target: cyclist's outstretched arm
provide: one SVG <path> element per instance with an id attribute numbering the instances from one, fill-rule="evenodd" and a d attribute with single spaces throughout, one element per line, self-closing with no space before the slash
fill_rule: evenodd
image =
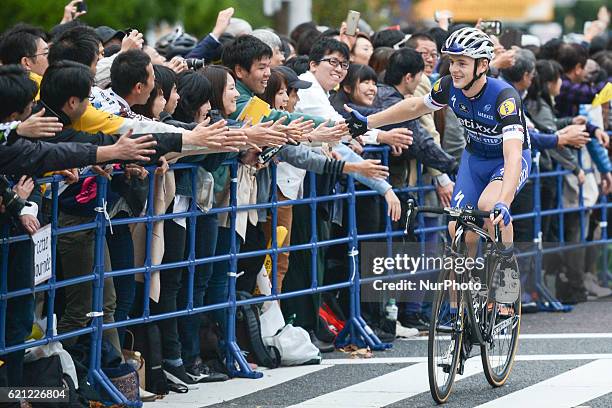
<path id="1" fill-rule="evenodd" d="M 403 100 L 385 110 L 372 115 L 368 116 L 368 127 L 372 129 L 387 125 L 398 123 L 418 118 L 423 115 L 435 111 L 425 104 L 423 97 L 411 97 Z"/>

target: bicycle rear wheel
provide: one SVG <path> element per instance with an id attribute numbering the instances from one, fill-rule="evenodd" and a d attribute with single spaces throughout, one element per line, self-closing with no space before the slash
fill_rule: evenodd
<path id="1" fill-rule="evenodd" d="M 446 289 L 440 286 L 436 292 L 432 308 L 432 317 L 430 323 L 428 345 L 428 370 L 430 390 L 433 398 L 437 403 L 443 403 L 447 401 L 452 389 L 460 357 L 463 328 L 464 311 L 462 305 L 462 292 L 451 287 Z M 446 281 L 453 280 L 456 275 L 449 270 L 441 270 L 437 283 L 442 284 Z M 463 276 L 458 276 L 459 281 Z"/>
<path id="2" fill-rule="evenodd" d="M 488 382 L 494 387 L 502 386 L 507 380 L 512 369 L 513 364 L 518 344 L 518 339 L 520 330 L 521 310 L 521 297 L 519 292 L 518 299 L 513 303 L 499 303 L 490 298 L 488 300 L 486 317 L 488 322 L 494 325 L 490 339 L 481 344 L 481 356 L 484 372 Z M 502 262 L 498 259 L 494 265 L 492 277 L 499 273 L 498 269 L 503 267 Z"/>

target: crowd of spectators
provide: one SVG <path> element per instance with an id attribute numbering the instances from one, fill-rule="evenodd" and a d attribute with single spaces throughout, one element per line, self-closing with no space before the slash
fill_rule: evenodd
<path id="1" fill-rule="evenodd" d="M 179 214 L 195 208 L 199 213 L 194 224 L 182 216 L 155 222 L 148 252 L 145 223 L 121 223 L 107 228 L 104 255 L 106 272 L 142 267 L 148 260 L 154 265 L 228 254 L 234 234 L 236 251 L 264 250 L 271 238 L 273 221 L 269 210 L 238 211 L 234 231 L 227 213 L 209 214 L 209 210 L 230 205 L 230 173 L 225 161 L 238 159 L 237 205 L 269 203 L 273 190 L 279 203 L 309 197 L 312 190 L 324 196 L 346 191 L 346 175 L 354 176 L 357 190 L 374 190 L 378 195 L 359 197 L 356 205 L 358 234 L 385 232 L 389 218 L 394 231 L 404 230 L 403 207 L 409 197 L 406 187 L 432 186 L 422 197 L 425 205 L 450 205 L 455 173 L 465 145 L 464 130 L 451 108 L 352 138 L 346 125 L 347 105 L 367 115 L 378 112 L 410 96 L 426 96 L 440 77 L 449 74 L 449 60 L 439 52 L 449 34 L 465 25 L 441 21 L 438 27 L 412 27 L 348 35 L 345 22 L 338 28 L 323 28 L 310 21 L 299 25 L 287 37 L 265 28 L 253 30 L 248 22 L 233 17 L 233 7 L 220 12 L 212 32 L 199 41 L 179 28 L 150 45 L 136 28 L 126 33 L 107 26 L 89 27 L 72 1 L 61 23 L 48 31 L 22 22 L 2 32 L 0 39 L 0 172 L 9 178 L 17 195 L 31 204 L 15 215 L 5 210 L 2 221 L 8 236 L 32 234 L 51 221 L 52 188 L 35 180 L 50 173 L 65 176 L 59 187 L 58 227 L 69 227 L 90 223 L 96 219 L 100 176 L 107 179 L 104 212 L 109 222 L 143 215 L 151 205 L 155 214 Z M 540 173 L 563 169 L 569 171 L 560 178 L 544 176 L 540 183 L 541 210 L 584 207 L 584 211 L 566 211 L 562 225 L 556 215 L 544 216 L 541 236 L 535 235 L 531 218 L 514 222 L 516 248 L 537 238 L 546 243 L 596 241 L 601 235 L 601 210 L 589 209 L 603 196 L 612 192 L 609 131 L 612 120 L 609 101 L 592 111 L 584 110 L 612 77 L 612 42 L 606 21 L 598 20 L 578 43 L 556 38 L 543 44 L 516 44 L 508 49 L 497 43 L 489 74 L 509 82 L 522 97 Z M 143 296 L 149 296 L 152 315 L 227 301 L 230 264 L 228 260 L 197 265 L 192 280 L 186 267 L 167 268 L 151 274 L 150 291 L 145 294 L 143 274 L 123 274 L 104 279 L 103 316 L 105 324 L 142 316 Z M 157 320 L 161 332 L 163 369 L 185 384 L 228 379 L 203 362 L 200 352 L 200 315 Z M 543 267 L 560 302 L 573 304 L 612 293 L 598 281 L 598 247 L 580 247 L 545 256 Z M 314 232 L 319 241 L 347 237 L 347 202 L 341 200 L 318 202 L 315 222 L 309 205 L 278 205 L 276 224 L 289 232 L 281 246 L 308 244 Z M 283 314 L 309 333 L 312 343 L 323 352 L 333 351 L 334 334 L 318 314 L 323 301 L 338 304 L 340 314 L 349 312 L 347 290 L 327 294 L 292 297 L 281 300 Z M 88 275 L 94 270 L 96 229 L 88 228 L 60 234 L 57 241 L 56 281 Z M 381 340 L 392 341 L 399 334 L 428 328 L 427 302 L 401 302 L 397 323 L 387 319 L 382 301 L 363 303 L 363 316 Z M 87 280 L 63 288 L 56 296 L 57 332 L 63 334 L 89 326 L 94 286 Z M 29 335 L 44 294 L 17 296 L 6 300 L 5 346 L 21 344 Z M 276 290 L 282 293 L 311 288 L 311 249 L 277 253 Z M 0 257 L 7 266 L 8 291 L 33 287 L 32 241 L 12 242 Z M 315 266 L 318 285 L 346 282 L 350 271 L 346 244 L 317 248 Z M 22 385 L 23 350 L 0 356 L 0 385 Z M 240 259 L 238 288 L 251 292 L 264 257 Z M 525 307 L 536 303 L 533 258 L 520 259 Z M 256 124 L 239 120 L 242 111 L 255 95 L 269 105 L 269 112 Z M 535 187 L 531 180 L 513 202 L 512 214 L 532 212 Z M 106 330 L 103 337 L 118 351 L 126 346 L 125 327 Z M 224 334 L 227 314 L 223 308 L 209 313 Z M 388 163 L 382 163 L 382 153 L 364 151 L 364 146 L 388 146 Z M 443 232 L 427 232 L 425 242 L 437 243 L 446 238 Z M 422 227 L 442 226 L 442 218 L 424 217 Z M 173 163 L 197 164 L 197 169 L 168 170 Z M 276 156 L 264 163 L 259 156 L 279 146 Z M 75 345 L 77 336 L 62 341 L 65 348 Z M 316 172 L 316 185 L 312 188 L 307 172 Z M 187 305 L 189 285 L 193 285 L 193 304 Z M 190 236 L 195 236 L 195 254 L 190 254 Z M 276 187 L 272 186 L 272 165 L 276 168 Z M 154 177 L 153 194 L 149 195 L 149 177 Z M 409 235 L 400 239 L 411 241 L 421 238 Z"/>

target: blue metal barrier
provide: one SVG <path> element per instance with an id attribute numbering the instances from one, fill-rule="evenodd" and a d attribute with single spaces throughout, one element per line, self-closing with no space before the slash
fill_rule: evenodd
<path id="1" fill-rule="evenodd" d="M 219 309 L 227 309 L 225 338 L 226 362 L 232 376 L 255 378 L 261 377 L 261 373 L 251 370 L 236 341 L 236 310 L 238 306 L 319 293 L 326 291 L 348 288 L 350 292 L 350 315 L 345 328 L 338 336 L 337 345 L 356 344 L 378 350 L 389 348 L 389 344 L 382 343 L 361 317 L 360 286 L 369 282 L 371 278 L 361 279 L 358 264 L 358 250 L 360 242 L 375 239 L 385 240 L 390 247 L 392 238 L 404 235 L 403 230 L 394 231 L 387 215 L 384 231 L 359 235 L 356 224 L 356 197 L 377 195 L 372 191 L 356 191 L 352 176 L 348 177 L 347 192 L 323 196 L 316 195 L 314 174 L 310 174 L 310 198 L 277 202 L 276 168 L 272 166 L 272 202 L 237 206 L 237 162 L 224 163 L 230 166 L 230 202 L 228 207 L 211 209 L 206 214 L 197 209 L 193 199 L 187 212 L 155 215 L 153 208 L 154 177 L 149 177 L 148 202 L 144 216 L 111 220 L 106 219 L 106 179 L 98 177 L 97 213 L 94 221 L 84 225 L 58 228 L 58 196 L 60 176 L 54 176 L 39 180 L 40 183 L 51 183 L 52 193 L 51 225 L 52 231 L 52 275 L 49 281 L 33 288 L 25 288 L 7 292 L 7 281 L 9 244 L 26 240 L 28 236 L 9 237 L 7 228 L 0 242 L 2 255 L 0 287 L 0 350 L 1 354 L 88 334 L 91 338 L 91 346 L 89 381 L 104 389 L 114 402 L 135 405 L 121 394 L 103 372 L 101 365 L 102 335 L 105 330 L 201 313 Z M 272 216 L 272 248 L 248 252 L 237 252 L 236 233 L 231 234 L 229 254 L 197 259 L 195 255 L 196 236 L 195 231 L 196 216 L 229 212 L 230 231 L 236 231 L 236 212 L 249 209 L 270 209 Z M 537 164 L 530 178 L 534 184 L 534 203 L 532 213 L 515 215 L 515 219 L 533 219 L 536 250 L 519 256 L 535 256 L 536 287 L 542 298 L 542 306 L 554 310 L 568 311 L 567 307 L 555 300 L 544 284 L 541 267 L 543 254 L 563 250 L 570 247 L 543 249 L 541 229 L 543 216 L 559 215 L 560 238 L 563 243 L 563 217 L 564 213 L 601 208 L 602 237 L 599 241 L 584 243 L 584 222 L 581 223 L 583 241 L 576 246 L 604 245 L 602 264 L 607 265 L 607 245 L 612 241 L 607 237 L 606 210 L 611 207 L 603 196 L 599 205 L 587 208 L 582 205 L 582 187 L 580 192 L 581 206 L 564 210 L 559 192 L 558 209 L 542 211 L 540 199 L 540 180 L 544 177 L 555 177 L 562 192 L 562 177 L 570 172 L 560 171 L 541 173 Z M 29 294 L 47 292 L 47 335 L 43 339 L 24 344 L 6 346 L 5 337 L 7 300 Z M 104 258 L 104 241 L 108 225 L 122 225 L 134 223 L 146 223 L 146 252 L 143 266 L 123 270 L 105 271 Z M 104 279 L 131 274 L 144 274 L 143 316 L 113 323 L 103 323 Z M 90 323 L 87 327 L 67 333 L 52 335 L 55 296 L 58 288 L 90 281 L 94 287 Z M 95 254 L 92 272 L 72 279 L 56 281 L 57 238 L 60 234 L 95 228 Z M 173 268 L 186 268 L 188 272 L 188 296 L 186 309 L 151 316 L 149 295 L 152 272 Z M 186 260 L 158 265 L 152 265 L 151 247 L 154 222 L 186 217 L 191 228 L 187 238 L 188 255 Z M 267 254 L 272 258 L 272 295 L 236 301 L 236 280 L 238 276 L 238 260 Z M 230 266 L 228 275 L 229 293 L 227 301 L 218 304 L 193 307 L 195 266 L 229 260 Z M 276 233 L 278 207 L 289 205 L 309 205 L 311 218 L 311 238 L 309 243 L 278 248 Z M 276 271 L 278 254 L 299 250 L 311 250 L 311 287 L 293 292 L 279 293 Z M 317 234 L 317 203 L 348 199 L 347 236 L 319 241 Z M 317 251 L 333 245 L 346 245 L 348 249 L 349 273 L 347 281 L 329 285 L 317 281 Z M 421 201 L 425 192 L 434 188 L 423 184 L 420 169 L 418 175 L 419 186 L 395 190 L 399 192 L 417 193 Z M 415 232 L 424 246 L 426 232 L 446 232 L 446 226 L 423 228 L 422 220 Z M 388 148 L 378 147 L 365 150 L 382 153 L 385 163 L 388 159 Z M 189 169 L 195 174 L 196 165 L 177 164 L 172 169 Z M 402 273 L 389 276 L 380 276 L 375 279 L 397 279 Z M 196 178 L 192 176 L 192 187 L 194 192 Z M 151 174 L 155 168 L 148 168 Z"/>

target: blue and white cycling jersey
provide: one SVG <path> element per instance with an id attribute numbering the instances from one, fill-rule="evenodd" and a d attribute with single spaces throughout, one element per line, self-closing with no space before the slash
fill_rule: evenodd
<path id="1" fill-rule="evenodd" d="M 439 79 L 433 86 L 432 90 L 425 98 L 425 103 L 430 109 L 437 110 L 447 105 L 452 109 L 459 121 L 466 130 L 467 148 L 471 153 L 486 157 L 503 157 L 503 140 L 516 139 L 523 141 L 523 149 L 530 149 L 530 142 L 528 133 L 526 129 L 525 119 L 520 96 L 512 86 L 503 80 L 488 77 L 485 85 L 478 95 L 471 98 L 466 97 L 461 89 L 457 89 L 453 85 L 451 75 Z"/>
<path id="2" fill-rule="evenodd" d="M 462 157 L 456 185 L 453 193 L 452 206 L 460 206 L 471 205 L 476 207 L 480 196 L 485 187 L 492 181 L 502 179 L 504 166 L 503 141 L 515 139 L 522 141 L 523 156 L 521 173 L 517 193 L 524 185 L 531 169 L 530 140 L 527 130 L 520 96 L 512 86 L 504 81 L 488 77 L 485 86 L 477 95 L 471 98 L 466 97 L 462 91 L 453 86 L 452 79 L 450 75 L 439 79 L 434 85 L 430 93 L 424 97 L 424 102 L 430 109 L 437 110 L 447 106 L 451 108 L 466 131 L 466 150 Z"/>

